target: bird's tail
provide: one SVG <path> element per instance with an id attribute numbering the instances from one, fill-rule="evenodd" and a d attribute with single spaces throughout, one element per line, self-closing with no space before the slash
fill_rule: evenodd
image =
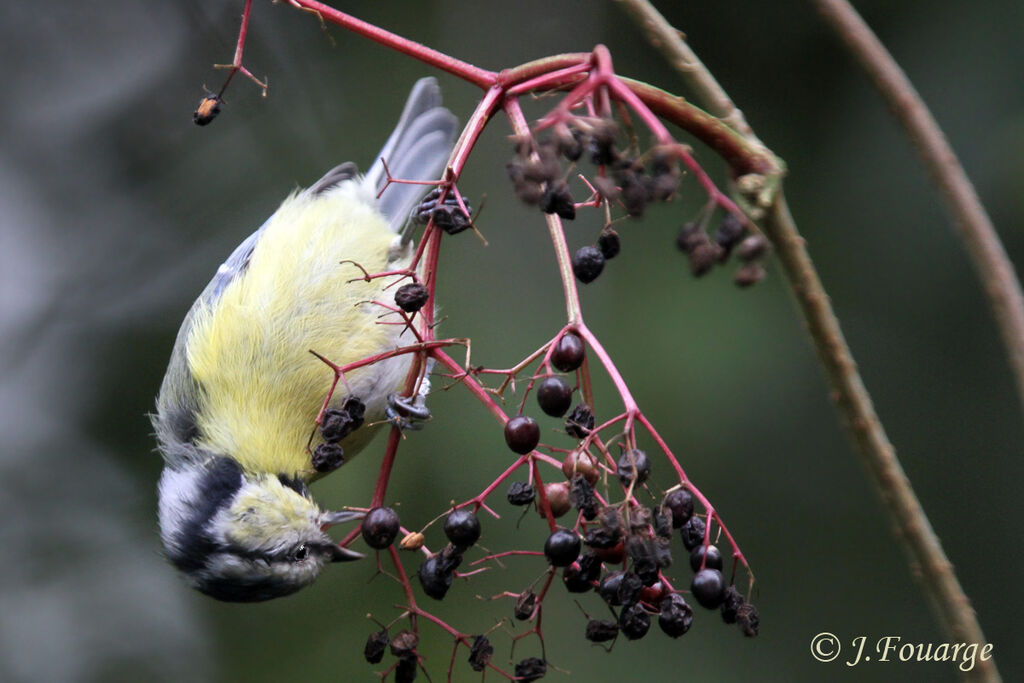
<path id="1" fill-rule="evenodd" d="M 376 195 L 384 188 L 387 180 L 383 159 L 392 177 L 404 180 L 439 180 L 454 144 L 458 125 L 456 117 L 442 105 L 441 91 L 436 79 L 429 77 L 418 80 L 413 87 L 398 124 L 364 178 L 362 183 Z M 414 209 L 430 186 L 404 183 L 392 183 L 377 200 L 378 209 L 388 218 L 391 229 L 399 233 Z"/>

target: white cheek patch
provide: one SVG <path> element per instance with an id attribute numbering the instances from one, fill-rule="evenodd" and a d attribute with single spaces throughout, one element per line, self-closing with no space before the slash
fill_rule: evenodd
<path id="1" fill-rule="evenodd" d="M 175 470 L 165 467 L 158 484 L 159 504 L 159 521 L 162 539 L 166 548 L 180 549 L 175 532 L 184 527 L 194 513 L 197 502 L 201 472 L 196 469 Z"/>

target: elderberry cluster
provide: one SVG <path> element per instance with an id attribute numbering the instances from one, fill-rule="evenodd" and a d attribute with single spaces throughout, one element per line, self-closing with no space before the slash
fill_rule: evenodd
<path id="1" fill-rule="evenodd" d="M 745 226 L 733 214 L 725 214 L 722 219 L 712 238 L 707 234 L 698 221 L 692 221 L 683 225 L 676 239 L 677 247 L 688 255 L 692 274 L 696 277 L 704 276 L 717 264 L 725 264 L 734 251 L 741 264 L 734 276 L 734 282 L 741 287 L 748 287 L 762 280 L 766 273 L 761 261 L 770 248 L 767 241 L 761 234 L 749 234 Z"/>

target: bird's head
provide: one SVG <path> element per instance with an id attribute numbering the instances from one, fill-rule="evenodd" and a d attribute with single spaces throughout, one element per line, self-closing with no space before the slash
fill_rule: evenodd
<path id="1" fill-rule="evenodd" d="M 247 473 L 231 458 L 217 457 L 205 463 L 165 469 L 159 484 L 161 535 L 168 557 L 196 589 L 219 600 L 235 602 L 256 602 L 290 594 L 313 582 L 327 563 L 362 558 L 361 554 L 339 547 L 325 532 L 329 526 L 361 518 L 362 513 L 322 511 L 311 498 L 301 482 L 264 473 Z"/>

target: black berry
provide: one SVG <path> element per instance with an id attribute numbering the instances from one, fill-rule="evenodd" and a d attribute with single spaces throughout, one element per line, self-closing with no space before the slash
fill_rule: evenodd
<path id="1" fill-rule="evenodd" d="M 526 416 L 518 416 L 509 420 L 506 424 L 504 430 L 505 439 L 508 446 L 513 452 L 523 455 L 532 451 L 539 444 L 540 434 L 540 427 L 534 419 Z"/>
<path id="2" fill-rule="evenodd" d="M 650 462 L 645 453 L 638 449 L 632 449 L 624 452 L 617 461 L 617 473 L 620 480 L 624 486 L 628 486 L 635 481 L 637 486 L 641 485 L 646 481 L 650 474 L 651 468 Z"/>
<path id="3" fill-rule="evenodd" d="M 314 450 L 312 456 L 312 465 L 315 471 L 325 473 L 333 471 L 342 465 L 344 461 L 344 452 L 341 446 L 335 443 L 320 443 Z"/>
<path id="4" fill-rule="evenodd" d="M 596 280 L 603 270 L 605 263 L 605 257 L 597 247 L 591 246 L 583 246 L 572 256 L 572 267 L 575 275 L 582 283 L 587 284 Z"/>
<path id="5" fill-rule="evenodd" d="M 399 531 L 399 517 L 393 509 L 385 507 L 371 509 L 363 519 L 361 532 L 364 540 L 372 548 L 380 550 L 389 547 L 394 541 Z"/>
<path id="6" fill-rule="evenodd" d="M 539 383 L 537 390 L 537 398 L 539 406 L 545 414 L 555 417 L 563 417 L 571 405 L 573 390 L 566 381 L 559 377 L 553 376 L 548 376 Z"/>
<path id="7" fill-rule="evenodd" d="M 549 536 L 544 545 L 544 552 L 547 559 L 553 566 L 560 567 L 568 566 L 576 560 L 579 555 L 581 547 L 581 540 L 575 532 L 563 528 L 559 528 Z"/>
<path id="8" fill-rule="evenodd" d="M 418 644 L 419 638 L 417 634 L 407 630 L 402 630 L 391 641 L 390 648 L 393 655 L 400 657 L 406 656 L 413 653 Z"/>
<path id="9" fill-rule="evenodd" d="M 630 640 L 640 639 L 646 635 L 651 625 L 650 615 L 646 612 L 640 604 L 634 604 L 623 609 L 619 618 L 619 625 L 623 634 Z"/>
<path id="10" fill-rule="evenodd" d="M 693 549 L 690 556 L 690 566 L 696 572 L 700 570 L 703 561 L 705 568 L 721 570 L 723 567 L 723 558 L 721 552 L 716 546 L 712 545 L 706 547 L 702 544 Z"/>
<path id="11" fill-rule="evenodd" d="M 718 569 L 703 569 L 696 574 L 691 584 L 691 592 L 699 604 L 708 609 L 718 608 L 724 600 L 726 587 L 724 578 Z"/>
<path id="12" fill-rule="evenodd" d="M 610 605 L 630 605 L 636 603 L 644 587 L 643 583 L 639 576 L 631 571 L 616 571 L 608 574 L 603 578 L 598 587 L 598 591 L 603 600 Z"/>
<path id="13" fill-rule="evenodd" d="M 609 620 L 602 620 L 592 619 L 587 622 L 585 636 L 587 640 L 597 643 L 606 642 L 617 637 L 619 629 L 617 622 Z"/>
<path id="14" fill-rule="evenodd" d="M 663 632 L 673 638 L 678 638 L 689 630 L 693 622 L 693 611 L 680 594 L 671 594 L 662 599 L 660 604 L 659 625 Z"/>
<path id="15" fill-rule="evenodd" d="M 477 672 L 483 671 L 487 666 L 495 650 L 485 635 L 477 635 L 474 639 L 470 649 L 470 655 L 468 660 L 472 669 Z"/>
<path id="16" fill-rule="evenodd" d="M 571 220 L 575 218 L 576 214 L 574 199 L 569 190 L 565 181 L 557 180 L 549 183 L 540 200 L 540 206 L 543 212 L 549 214 L 557 214 L 560 218 Z"/>
<path id="17" fill-rule="evenodd" d="M 595 425 L 595 418 L 589 406 L 583 403 L 579 403 L 572 411 L 567 418 L 565 425 L 566 432 L 571 436 L 578 438 L 583 438 L 588 435 Z"/>
<path id="18" fill-rule="evenodd" d="M 752 262 L 745 264 L 738 269 L 734 276 L 734 281 L 736 285 L 742 288 L 748 287 L 764 279 L 766 275 L 766 270 L 758 263 Z"/>
<path id="19" fill-rule="evenodd" d="M 740 607 L 746 603 L 745 599 L 737 590 L 734 586 L 731 585 L 726 589 L 721 607 L 721 613 L 723 621 L 728 624 L 736 623 L 737 618 L 737 614 Z"/>
<path id="20" fill-rule="evenodd" d="M 448 234 L 453 235 L 460 233 L 472 226 L 471 221 L 458 205 L 454 198 L 449 198 L 452 203 L 450 205 L 448 200 L 443 204 L 434 208 L 431 213 L 434 224 Z"/>
<path id="21" fill-rule="evenodd" d="M 427 595 L 438 600 L 443 599 L 451 586 L 455 569 L 461 561 L 461 555 L 447 556 L 443 553 L 439 553 L 426 559 L 419 567 L 418 575 L 422 588 Z"/>
<path id="22" fill-rule="evenodd" d="M 429 292 L 427 288 L 421 284 L 415 283 L 410 283 L 399 287 L 395 294 L 394 299 L 397 306 L 407 313 L 412 313 L 421 309 L 427 301 L 429 297 Z"/>
<path id="23" fill-rule="evenodd" d="M 597 515 L 599 506 L 595 491 L 591 485 L 582 474 L 575 474 L 570 483 L 569 498 L 571 503 L 583 516 L 588 521 L 593 520 Z"/>
<path id="24" fill-rule="evenodd" d="M 388 630 L 384 629 L 378 632 L 371 633 L 367 640 L 364 650 L 364 657 L 368 663 L 375 664 L 381 662 L 384 654 L 389 642 Z"/>
<path id="25" fill-rule="evenodd" d="M 546 673 L 546 661 L 535 657 L 531 657 L 522 660 L 515 665 L 515 675 L 517 680 L 521 683 L 530 683 L 544 677 Z"/>
<path id="26" fill-rule="evenodd" d="M 507 493 L 507 498 L 510 504 L 520 506 L 528 505 L 534 500 L 536 493 L 535 489 L 531 483 L 519 481 L 514 481 L 510 486 Z"/>
<path id="27" fill-rule="evenodd" d="M 449 514 L 446 518 L 444 524 L 444 533 L 453 545 L 463 548 L 467 548 L 475 544 L 481 535 L 481 526 L 478 517 L 467 509 L 458 509 Z"/>
<path id="28" fill-rule="evenodd" d="M 585 348 L 583 340 L 573 332 L 566 332 L 555 344 L 550 357 L 550 361 L 554 367 L 563 372 L 573 372 L 582 365 L 585 354 Z"/>
<path id="29" fill-rule="evenodd" d="M 703 518 L 695 516 L 689 519 L 681 528 L 681 535 L 684 547 L 690 551 L 703 543 L 706 530 L 706 524 Z"/>
<path id="30" fill-rule="evenodd" d="M 740 243 L 737 249 L 737 256 L 741 261 L 746 262 L 752 261 L 762 256 L 768 250 L 768 241 L 761 235 L 755 234 L 747 237 Z"/>
<path id="31" fill-rule="evenodd" d="M 412 683 L 416 678 L 418 671 L 418 659 L 414 653 L 407 656 L 401 657 L 395 669 L 395 683 Z"/>
<path id="32" fill-rule="evenodd" d="M 329 409 L 324 412 L 320 428 L 324 440 L 329 443 L 334 443 L 343 439 L 353 432 L 361 424 L 361 420 L 354 419 L 350 412 L 344 409 Z"/>
<path id="33" fill-rule="evenodd" d="M 597 245 L 605 259 L 608 260 L 613 258 L 619 254 L 621 250 L 621 242 L 618 233 L 614 230 L 610 228 L 606 228 L 599 236 Z"/>
<path id="34" fill-rule="evenodd" d="M 665 539 L 670 539 L 672 534 L 672 513 L 667 509 L 651 508 L 652 529 L 657 537 Z"/>
<path id="35" fill-rule="evenodd" d="M 693 516 L 694 506 L 692 494 L 687 489 L 679 489 L 667 495 L 663 502 L 663 506 L 666 510 L 671 511 L 671 520 L 673 528 L 680 528 Z"/>
<path id="36" fill-rule="evenodd" d="M 723 218 L 715 233 L 715 242 L 724 249 L 722 259 L 726 258 L 731 251 L 744 237 L 746 229 L 737 217 L 731 213 L 727 213 Z"/>

